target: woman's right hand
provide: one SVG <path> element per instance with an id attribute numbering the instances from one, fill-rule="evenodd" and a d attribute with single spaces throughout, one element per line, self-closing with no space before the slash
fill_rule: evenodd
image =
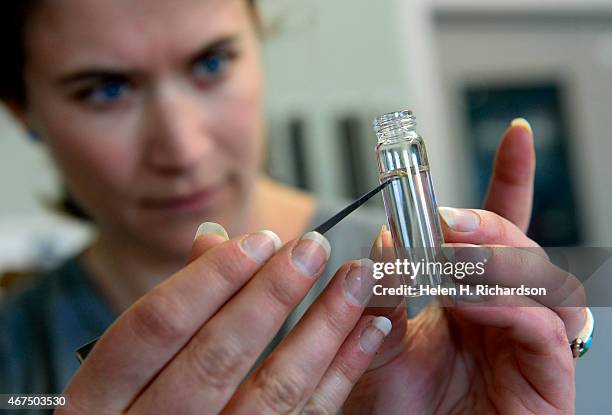
<path id="1" fill-rule="evenodd" d="M 339 269 L 325 290 L 294 329 L 254 373 L 245 379 L 258 357 L 273 338 L 291 311 L 304 297 L 321 274 L 329 258 L 330 245 L 321 234 L 311 233 L 282 247 L 279 238 L 270 232 L 260 232 L 228 240 L 224 229 L 214 224 L 205 224 L 195 241 L 190 262 L 187 266 L 148 293 L 124 313 L 104 334 L 73 378 L 65 391 L 67 406 L 57 410 L 61 414 L 242 413 L 284 413 L 305 411 L 310 407 L 333 414 L 340 408 L 355 383 L 368 366 L 376 351 L 392 327 L 385 317 L 361 316 L 374 284 L 370 260 L 348 262 Z"/>

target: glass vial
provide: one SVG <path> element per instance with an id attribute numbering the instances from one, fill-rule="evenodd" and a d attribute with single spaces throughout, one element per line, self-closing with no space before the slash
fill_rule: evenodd
<path id="1" fill-rule="evenodd" d="M 406 260 L 415 264 L 422 263 L 421 272 L 403 277 L 403 283 L 413 288 L 412 295 L 418 296 L 423 293 L 422 287 L 436 287 L 447 284 L 438 268 L 427 264 L 444 264 L 441 247 L 444 243 L 424 140 L 416 131 L 416 119 L 411 111 L 402 111 L 378 116 L 374 123 L 374 129 L 378 139 L 376 150 L 380 182 L 394 179 L 383 191 L 383 198 L 389 226 L 393 239 L 396 258 L 402 261 Z"/>

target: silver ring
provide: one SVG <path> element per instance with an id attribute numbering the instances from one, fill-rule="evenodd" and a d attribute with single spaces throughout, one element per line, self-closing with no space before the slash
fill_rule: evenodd
<path id="1" fill-rule="evenodd" d="M 586 313 L 587 317 L 584 325 L 582 329 L 579 333 L 577 337 L 570 344 L 570 349 L 574 358 L 578 358 L 584 355 L 589 349 L 592 343 L 593 336 L 594 332 L 594 317 L 590 309 L 586 306 Z"/>

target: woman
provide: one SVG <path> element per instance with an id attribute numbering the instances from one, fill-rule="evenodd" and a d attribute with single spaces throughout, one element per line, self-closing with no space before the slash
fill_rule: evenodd
<path id="1" fill-rule="evenodd" d="M 308 230 L 329 212 L 311 197 L 276 184 L 259 173 L 263 148 L 259 46 L 255 5 L 245 0 L 53 0 L 11 1 L 18 13 L 2 13 L 17 32 L 3 38 L 13 52 L 12 78 L 3 79 L 2 97 L 19 119 L 45 141 L 73 198 L 95 221 L 99 233 L 90 248 L 28 292 L 5 305 L 3 312 L 1 381 L 9 392 L 64 392 L 69 404 L 58 413 L 286 413 L 291 412 L 334 413 L 343 406 L 346 413 L 572 413 L 574 404 L 574 362 L 566 339 L 575 337 L 584 322 L 584 309 L 562 312 L 544 307 L 515 307 L 429 308 L 410 321 L 402 307 L 385 316 L 364 315 L 373 282 L 370 261 L 352 261 L 342 265 L 305 315 L 255 372 L 249 372 L 287 317 L 315 284 L 334 253 L 346 243 L 346 237 L 330 241 Z M 531 130 L 523 120 L 508 128 L 500 149 L 484 210 L 441 209 L 448 242 L 484 245 L 535 246 L 524 234 L 530 216 L 534 159 Z M 97 335 L 83 327 L 86 320 L 102 330 L 113 322 L 67 386 L 63 383 L 77 369 L 68 360 L 78 334 Z M 363 240 L 372 227 L 352 218 L 351 237 Z M 381 231 L 374 247 L 389 246 L 389 234 Z M 545 258 L 529 258 L 534 267 L 548 267 Z"/>

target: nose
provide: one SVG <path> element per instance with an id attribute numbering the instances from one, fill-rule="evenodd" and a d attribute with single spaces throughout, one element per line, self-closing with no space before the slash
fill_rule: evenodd
<path id="1" fill-rule="evenodd" d="M 183 91 L 179 88 L 167 87 L 158 91 L 148 104 L 145 117 L 147 136 L 145 151 L 147 163 L 159 172 L 169 174 L 177 174 L 193 168 L 212 153 L 214 143 L 209 137 L 207 129 L 206 110 L 203 103 L 199 101 L 187 91 Z"/>

